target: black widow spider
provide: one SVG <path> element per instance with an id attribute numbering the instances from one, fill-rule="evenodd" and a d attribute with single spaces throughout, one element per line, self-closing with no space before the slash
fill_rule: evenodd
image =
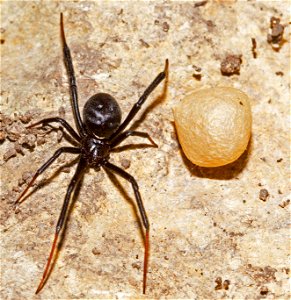
<path id="1" fill-rule="evenodd" d="M 109 158 L 111 150 L 130 136 L 137 136 L 150 139 L 149 140 L 156 148 L 157 146 L 147 133 L 138 131 L 124 130 L 140 109 L 142 105 L 154 89 L 165 79 L 168 68 L 168 60 L 166 60 L 164 71 L 160 73 L 148 87 L 132 108 L 123 122 L 121 124 L 121 111 L 119 106 L 115 99 L 110 95 L 105 93 L 98 93 L 91 97 L 86 103 L 83 110 L 83 122 L 79 113 L 77 88 L 72 60 L 70 50 L 66 42 L 63 21 L 63 15 L 61 12 L 60 17 L 61 36 L 63 48 L 64 60 L 68 75 L 70 88 L 73 112 L 78 133 L 63 119 L 58 117 L 44 119 L 29 126 L 29 128 L 40 124 L 43 126 L 53 122 L 58 122 L 68 131 L 71 136 L 77 143 L 80 147 L 62 147 L 57 150 L 51 158 L 38 169 L 30 182 L 15 202 L 15 204 L 23 202 L 21 200 L 39 175 L 43 173 L 62 153 L 68 153 L 79 154 L 77 167 L 74 175 L 68 187 L 60 215 L 56 226 L 56 230 L 51 250 L 43 274 L 42 278 L 35 293 L 39 293 L 48 278 L 49 272 L 54 255 L 60 232 L 63 228 L 71 196 L 71 195 L 87 168 L 91 167 L 97 169 L 102 167 L 119 175 L 131 183 L 142 222 L 145 229 L 145 247 L 143 277 L 143 292 L 145 295 L 149 250 L 149 223 L 136 180 L 129 174 L 119 167 L 109 162 Z"/>

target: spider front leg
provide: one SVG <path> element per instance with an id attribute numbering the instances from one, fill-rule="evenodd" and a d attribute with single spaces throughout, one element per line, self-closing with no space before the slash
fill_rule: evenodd
<path id="1" fill-rule="evenodd" d="M 141 217 L 144 226 L 146 231 L 145 234 L 145 248 L 144 259 L 143 280 L 143 293 L 144 295 L 146 290 L 147 272 L 148 267 L 149 249 L 149 230 L 150 228 L 149 223 L 143 203 L 139 192 L 139 188 L 137 183 L 133 176 L 132 176 L 128 173 L 122 169 L 106 161 L 103 166 L 104 167 L 108 169 L 119 175 L 131 183 L 135 196 L 137 204 Z"/>
<path id="2" fill-rule="evenodd" d="M 44 119 L 32 124 L 32 125 L 27 126 L 27 128 L 31 128 L 36 126 L 40 124 L 43 126 L 47 125 L 50 123 L 57 122 L 61 124 L 79 144 L 81 139 L 80 137 L 70 125 L 63 119 L 58 117 L 54 117 L 52 118 L 48 118 Z"/>
<path id="3" fill-rule="evenodd" d="M 63 20 L 63 15 L 61 12 L 60 17 L 61 37 L 63 45 L 63 48 L 64 60 L 68 75 L 72 100 L 72 106 L 77 128 L 81 136 L 84 136 L 86 133 L 80 114 L 78 103 L 78 95 L 76 82 L 74 69 L 71 56 L 70 50 L 66 42 Z"/>
<path id="4" fill-rule="evenodd" d="M 40 174 L 42 174 L 53 162 L 63 153 L 67 153 L 80 154 L 82 149 L 70 147 L 62 147 L 57 150 L 51 158 L 38 169 L 32 179 L 24 190 L 14 203 L 15 205 L 22 202 L 21 200 L 24 196 L 28 190 L 33 184 L 34 182 Z"/>
<path id="5" fill-rule="evenodd" d="M 130 111 L 126 118 L 123 122 L 118 128 L 111 136 L 108 140 L 112 140 L 118 136 L 126 127 L 129 123 L 135 116 L 140 109 L 142 105 L 157 86 L 165 79 L 167 75 L 169 62 L 166 58 L 164 71 L 158 74 L 158 75 L 154 80 L 148 87 L 144 92 L 142 96 L 139 99 L 134 105 Z"/>
<path id="6" fill-rule="evenodd" d="M 35 293 L 36 294 L 40 292 L 40 291 L 43 287 L 47 279 L 51 265 L 52 259 L 54 256 L 59 235 L 59 234 L 63 227 L 71 196 L 72 193 L 83 175 L 87 165 L 85 160 L 82 158 L 80 158 L 77 168 L 73 177 L 68 187 L 64 202 L 62 208 L 56 227 L 55 235 L 47 263 L 46 264 L 41 280 Z"/>
<path id="7" fill-rule="evenodd" d="M 133 131 L 129 130 L 122 133 L 113 140 L 111 142 L 111 148 L 113 148 L 115 147 L 128 137 L 131 136 L 137 136 L 141 137 L 146 138 L 151 142 L 152 146 L 157 148 L 158 146 L 153 140 L 148 133 L 137 131 Z"/>

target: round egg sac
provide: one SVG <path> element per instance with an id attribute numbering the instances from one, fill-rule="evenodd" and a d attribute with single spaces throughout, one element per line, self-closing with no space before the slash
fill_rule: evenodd
<path id="1" fill-rule="evenodd" d="M 179 141 L 186 156 L 191 162 L 199 166 L 206 167 L 216 167 L 228 164 L 239 158 L 246 149 L 250 138 L 251 132 L 252 117 L 250 104 L 248 96 L 240 90 L 230 87 L 216 87 L 196 91 L 186 96 L 173 110 L 175 123 Z"/>

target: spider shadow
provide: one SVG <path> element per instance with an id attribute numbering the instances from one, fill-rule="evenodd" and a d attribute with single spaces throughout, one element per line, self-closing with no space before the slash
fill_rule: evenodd
<path id="1" fill-rule="evenodd" d="M 29 193 L 25 196 L 19 204 L 21 205 L 24 202 L 32 195 L 40 189 L 50 184 L 64 169 L 69 167 L 69 168 L 76 164 L 78 157 L 76 157 L 76 158 L 69 162 L 59 167 L 50 177 L 42 179 Z"/>
<path id="2" fill-rule="evenodd" d="M 74 146 L 76 147 L 80 147 L 80 144 L 77 143 L 76 140 L 75 140 L 70 136 L 72 135 L 70 135 L 65 131 L 64 130 L 65 129 L 61 129 L 63 130 L 63 134 L 64 139 Z"/>
<path id="3" fill-rule="evenodd" d="M 166 98 L 168 93 L 168 85 L 169 69 L 168 71 L 169 65 L 166 71 L 166 75 L 165 80 L 163 84 L 163 89 L 161 94 L 157 96 L 153 102 L 143 111 L 139 119 L 135 120 L 130 128 L 130 130 L 135 130 L 146 118 L 147 114 L 151 111 L 157 106 L 161 104 Z"/>
<path id="4" fill-rule="evenodd" d="M 62 136 L 65 140 L 71 144 L 76 147 L 80 146 L 79 145 L 75 139 L 69 134 L 67 132 L 64 127 L 60 125 L 58 126 L 54 126 L 50 124 L 47 124 L 39 128 L 39 130 L 46 130 L 46 128 L 50 128 L 50 131 L 46 132 L 45 135 L 50 134 L 48 133 L 54 132 L 58 133 L 58 131 L 62 132 Z M 59 142 L 61 141 L 60 139 Z"/>
<path id="5" fill-rule="evenodd" d="M 83 180 L 83 176 L 80 181 L 77 185 L 73 193 L 66 216 L 64 223 L 64 226 L 58 239 L 56 250 L 56 252 L 52 260 L 51 265 L 48 272 L 45 280 L 43 286 L 45 285 L 49 278 L 55 266 L 64 243 L 67 228 L 74 205 L 80 193 L 81 188 Z"/>
<path id="6" fill-rule="evenodd" d="M 73 193 L 71 200 L 71 202 L 68 209 L 64 223 L 64 228 L 63 228 L 59 238 L 59 240 L 57 248 L 57 254 L 54 261 L 52 265 L 54 265 L 57 260 L 58 254 L 63 246 L 65 239 L 65 238 L 67 227 L 69 223 L 71 214 L 75 204 L 79 196 L 83 181 L 84 175 L 85 175 L 84 173 L 81 179 L 77 185 Z"/>
<path id="7" fill-rule="evenodd" d="M 251 136 L 246 149 L 241 155 L 238 159 L 231 163 L 223 166 L 217 167 L 201 167 L 193 163 L 187 158 L 179 143 L 179 151 L 182 158 L 184 164 L 191 174 L 193 176 L 218 180 L 230 180 L 234 178 L 238 179 L 237 177 L 244 169 L 248 163 L 250 154 L 252 150 L 253 140 Z M 174 123 L 172 123 L 177 139 L 178 143 L 178 138 L 176 130 Z"/>
<path id="8" fill-rule="evenodd" d="M 45 285 L 50 276 L 54 269 L 60 253 L 65 241 L 67 228 L 70 221 L 70 217 L 75 204 L 79 196 L 83 181 L 85 173 L 77 185 L 73 193 L 66 217 L 64 222 L 64 226 L 59 237 L 57 245 L 57 250 L 52 260 L 51 265 L 47 274 L 44 284 Z M 116 177 L 116 175 L 105 169 L 104 170 L 107 175 L 112 182 L 117 188 L 125 200 L 130 204 L 135 215 L 137 220 L 140 234 L 145 245 L 145 236 L 143 230 L 143 226 L 141 221 L 139 217 L 138 211 L 135 203 L 125 190 Z M 65 167 L 69 164 L 66 164 L 59 169 L 49 180 L 51 180 Z M 76 159 L 70 163 L 70 165 L 75 164 Z M 145 146 L 151 146 L 150 144 Z M 47 180 L 45 184 L 48 184 Z M 132 146 L 131 144 L 127 146 Z"/>
<path id="9" fill-rule="evenodd" d="M 112 152 L 113 153 L 117 153 L 130 150 L 135 150 L 149 148 L 157 148 L 157 147 L 151 144 L 141 143 L 137 144 L 128 144 L 121 146 L 119 146 L 113 149 Z"/>
<path id="10" fill-rule="evenodd" d="M 64 227 L 61 232 L 58 242 L 57 246 L 57 250 L 51 263 L 51 265 L 46 277 L 44 284 L 45 285 L 50 276 L 54 269 L 62 248 L 64 244 L 66 236 L 66 233 L 67 227 L 70 221 L 70 217 L 75 204 L 79 196 L 84 176 L 84 174 L 80 181 L 77 185 L 75 190 L 73 193 L 66 217 L 64 223 Z M 143 231 L 143 227 L 140 219 L 138 213 L 137 209 L 134 202 L 130 196 L 128 194 L 120 183 L 116 176 L 116 175 L 105 169 L 104 170 L 111 181 L 125 199 L 131 206 L 134 213 L 138 222 L 139 231 L 145 245 L 145 236 Z"/>
<path id="11" fill-rule="evenodd" d="M 140 235 L 142 238 L 144 244 L 145 246 L 145 236 L 143 228 L 143 225 L 139 216 L 136 204 L 132 198 L 130 197 L 125 189 L 121 184 L 116 175 L 104 168 L 105 171 L 108 177 L 120 193 L 125 200 L 129 203 L 136 218 L 138 224 Z"/>

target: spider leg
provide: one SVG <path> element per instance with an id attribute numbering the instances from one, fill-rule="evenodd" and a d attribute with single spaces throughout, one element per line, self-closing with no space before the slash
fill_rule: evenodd
<path id="1" fill-rule="evenodd" d="M 86 131 L 81 118 L 78 103 L 78 97 L 77 88 L 74 70 L 70 50 L 66 42 L 63 20 L 63 15 L 61 12 L 60 17 L 61 37 L 63 45 L 63 51 L 65 64 L 67 71 L 69 79 L 70 88 L 72 100 L 73 111 L 76 123 L 77 129 L 81 136 L 84 136 L 86 133 Z"/>
<path id="2" fill-rule="evenodd" d="M 68 187 L 65 198 L 59 218 L 57 223 L 56 228 L 55 234 L 50 253 L 43 273 L 42 278 L 35 293 L 36 294 L 40 292 L 40 291 L 43 287 L 48 277 L 48 273 L 51 266 L 51 261 L 54 256 L 58 239 L 59 235 L 60 232 L 63 227 L 71 196 L 72 193 L 79 181 L 82 177 L 86 168 L 86 163 L 84 159 L 80 158 L 77 168 L 73 177 Z"/>
<path id="3" fill-rule="evenodd" d="M 143 94 L 139 99 L 134 105 L 130 111 L 126 118 L 116 131 L 112 134 L 109 140 L 112 140 L 121 133 L 135 116 L 140 109 L 142 105 L 153 91 L 162 81 L 162 80 L 166 78 L 169 64 L 168 59 L 166 59 L 165 64 L 165 68 L 163 72 L 159 73 L 152 83 L 150 84 Z"/>
<path id="4" fill-rule="evenodd" d="M 139 192 L 139 188 L 137 183 L 133 176 L 132 176 L 128 173 L 122 169 L 106 161 L 103 166 L 103 167 L 107 168 L 115 173 L 119 175 L 131 183 L 135 196 L 138 208 L 146 231 L 145 234 L 145 247 L 144 260 L 143 281 L 143 293 L 144 295 L 146 290 L 147 272 L 148 267 L 149 249 L 149 230 L 150 228 L 149 223 L 143 203 Z"/>
<path id="5" fill-rule="evenodd" d="M 81 153 L 81 149 L 77 148 L 69 147 L 61 147 L 63 148 L 59 148 L 50 159 L 43 164 L 36 172 L 32 179 L 24 190 L 14 203 L 15 205 L 22 202 L 21 200 L 28 190 L 33 184 L 34 182 L 40 174 L 42 174 L 53 162 L 63 153 L 70 153 L 77 154 Z"/>
<path id="6" fill-rule="evenodd" d="M 124 131 L 124 132 L 120 134 L 111 141 L 111 148 L 113 148 L 119 144 L 128 137 L 131 136 L 137 136 L 141 137 L 146 138 L 150 141 L 153 146 L 157 148 L 158 146 L 149 135 L 148 133 L 138 131 L 134 131 L 128 130 L 129 131 Z"/>
<path id="7" fill-rule="evenodd" d="M 68 124 L 66 120 L 63 119 L 58 117 L 53 117 L 55 118 L 47 118 L 39 121 L 28 126 L 27 128 L 31 128 L 36 126 L 40 124 L 42 124 L 42 126 L 46 125 L 53 122 L 57 122 L 61 124 L 70 134 L 77 142 L 80 142 L 80 137 L 72 127 Z"/>

